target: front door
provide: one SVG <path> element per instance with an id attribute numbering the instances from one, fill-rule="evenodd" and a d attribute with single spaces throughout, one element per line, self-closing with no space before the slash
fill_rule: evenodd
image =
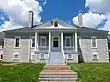
<path id="1" fill-rule="evenodd" d="M 60 38 L 57 36 L 55 36 L 51 39 L 53 39 L 52 42 L 52 50 L 55 51 L 60 51 Z"/>
<path id="2" fill-rule="evenodd" d="M 54 48 L 58 48 L 59 47 L 58 43 L 59 44 L 58 38 L 56 37 L 54 38 L 53 39 L 53 46 Z"/>

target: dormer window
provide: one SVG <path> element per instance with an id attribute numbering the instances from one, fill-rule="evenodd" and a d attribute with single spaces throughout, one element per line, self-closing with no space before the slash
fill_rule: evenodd
<path id="1" fill-rule="evenodd" d="M 58 22 L 56 22 L 58 21 L 54 22 L 54 27 L 58 27 Z"/>

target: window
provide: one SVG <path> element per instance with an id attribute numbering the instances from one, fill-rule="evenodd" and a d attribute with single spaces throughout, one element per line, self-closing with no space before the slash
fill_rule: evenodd
<path id="1" fill-rule="evenodd" d="M 94 61 L 100 59 L 98 57 L 98 53 L 93 53 L 92 61 L 93 60 Z"/>
<path id="2" fill-rule="evenodd" d="M 40 54 L 40 59 L 44 59 L 45 58 L 43 53 Z"/>
<path id="3" fill-rule="evenodd" d="M 71 54 L 67 54 L 67 59 L 73 59 L 73 55 Z"/>
<path id="4" fill-rule="evenodd" d="M 18 52 L 14 52 L 13 59 L 14 62 L 19 62 L 20 58 L 19 53 Z"/>
<path id="5" fill-rule="evenodd" d="M 65 37 L 65 45 L 66 47 L 70 47 L 71 45 L 71 37 Z"/>
<path id="6" fill-rule="evenodd" d="M 45 36 L 41 36 L 40 39 L 40 46 L 42 47 L 46 47 L 46 37 Z"/>
<path id="7" fill-rule="evenodd" d="M 0 59 L 3 59 L 3 55 L 2 53 Z"/>
<path id="8" fill-rule="evenodd" d="M 35 47 L 35 37 L 32 37 L 31 39 L 32 43 L 31 41 L 31 47 Z"/>
<path id="9" fill-rule="evenodd" d="M 54 22 L 54 27 L 58 27 L 58 22 Z"/>
<path id="10" fill-rule="evenodd" d="M 16 37 L 15 40 L 15 47 L 20 47 L 20 37 Z"/>
<path id="11" fill-rule="evenodd" d="M 93 48 L 97 48 L 97 41 L 96 37 L 92 37 L 91 40 L 91 47 Z"/>
<path id="12" fill-rule="evenodd" d="M 14 54 L 14 59 L 18 59 L 19 57 L 19 55 L 17 53 L 15 56 Z"/>

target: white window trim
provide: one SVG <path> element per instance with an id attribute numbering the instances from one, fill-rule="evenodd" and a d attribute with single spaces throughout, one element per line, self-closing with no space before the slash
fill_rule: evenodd
<path id="1" fill-rule="evenodd" d="M 31 39 L 31 48 L 35 48 L 36 47 L 32 47 L 32 39 L 34 38 L 35 39 L 35 36 L 32 36 Z M 34 41 L 35 41 L 36 40 L 34 40 Z"/>
<path id="2" fill-rule="evenodd" d="M 46 36 L 40 36 L 40 41 L 42 38 L 45 39 L 45 46 L 41 46 L 41 42 L 40 45 L 39 47 L 42 48 L 46 48 L 46 42 L 47 44 L 46 40 Z"/>
<path id="3" fill-rule="evenodd" d="M 21 39 L 20 41 L 21 37 L 20 36 L 16 36 L 14 39 L 14 48 L 20 48 L 20 47 Z M 17 47 L 15 46 L 16 40 L 16 38 L 19 38 L 19 47 Z"/>
<path id="4" fill-rule="evenodd" d="M 65 48 L 72 48 L 71 43 L 71 36 L 65 36 Z M 70 46 L 66 46 L 66 42 L 67 44 L 66 39 L 70 39 Z"/>
<path id="5" fill-rule="evenodd" d="M 68 55 L 70 55 L 69 54 L 66 54 L 67 56 L 67 59 L 71 59 L 73 59 L 73 57 L 73 54 L 71 54 L 70 54 L 71 56 L 72 55 L 72 57 L 70 58 L 69 57 Z"/>
<path id="6" fill-rule="evenodd" d="M 39 59 L 45 59 L 45 55 L 44 53 L 40 53 L 39 55 Z M 44 58 L 41 58 L 41 54 L 43 54 L 44 56 Z"/>
<path id="7" fill-rule="evenodd" d="M 13 58 L 14 59 L 20 59 L 20 56 L 18 52 L 14 52 L 16 53 L 13 53 Z M 17 55 L 18 55 L 18 58 L 15 58 L 14 56 Z"/>
<path id="8" fill-rule="evenodd" d="M 97 59 L 98 61 L 99 57 L 97 52 L 93 52 L 95 53 L 92 53 L 92 60 L 94 60 L 93 55 L 97 55 L 96 61 Z"/>
<path id="9" fill-rule="evenodd" d="M 91 48 L 97 48 L 97 37 L 93 36 L 91 38 Z M 96 47 L 93 47 L 92 43 L 92 39 L 95 38 L 96 42 Z"/>

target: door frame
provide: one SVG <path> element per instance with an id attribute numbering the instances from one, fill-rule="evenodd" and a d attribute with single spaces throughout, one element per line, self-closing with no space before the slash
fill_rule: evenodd
<path id="1" fill-rule="evenodd" d="M 58 36 L 52 36 L 52 49 L 55 50 L 56 48 L 56 50 L 60 48 L 60 37 Z M 58 47 L 54 47 L 54 39 L 55 37 L 58 38 Z"/>

